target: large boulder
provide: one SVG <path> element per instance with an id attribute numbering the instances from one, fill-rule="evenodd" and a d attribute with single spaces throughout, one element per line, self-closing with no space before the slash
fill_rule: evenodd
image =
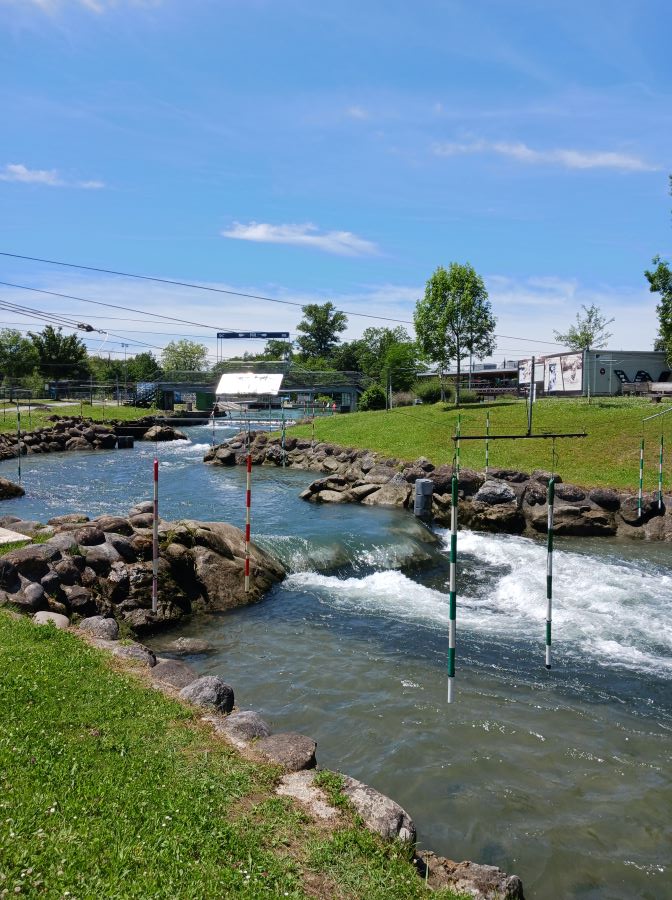
<path id="1" fill-rule="evenodd" d="M 45 552 L 42 545 L 31 545 L 29 546 L 12 551 L 4 556 L 4 562 L 14 567 L 19 574 L 24 576 L 32 581 L 38 581 L 50 570 L 45 556 Z"/>
<path id="2" fill-rule="evenodd" d="M 465 896 L 478 900 L 524 900 L 522 881 L 515 874 L 511 876 L 494 866 L 465 861 L 458 863 L 429 851 L 422 851 L 417 854 L 421 864 L 427 870 L 427 881 L 434 890 L 448 889 L 461 896 Z"/>
<path id="3" fill-rule="evenodd" d="M 146 431 L 142 438 L 143 441 L 161 442 L 179 440 L 188 440 L 187 435 L 171 426 L 163 425 L 154 425 Z"/>
<path id="4" fill-rule="evenodd" d="M 265 738 L 271 736 L 271 729 L 259 714 L 253 711 L 241 710 L 233 712 L 223 720 L 215 724 L 217 732 L 224 735 L 238 748 L 244 748 L 260 738 Z"/>
<path id="5" fill-rule="evenodd" d="M 199 678 L 189 684 L 180 691 L 180 698 L 201 707 L 214 710 L 218 712 L 229 713 L 234 707 L 234 692 L 232 687 L 216 676 L 207 675 Z"/>
<path id="6" fill-rule="evenodd" d="M 287 771 L 292 772 L 307 769 L 314 768 L 316 764 L 315 753 L 317 745 L 315 741 L 304 735 L 293 733 L 282 733 L 258 739 L 254 748 L 271 762 L 281 766 Z"/>
<path id="7" fill-rule="evenodd" d="M 194 670 L 186 664 L 178 660 L 159 660 L 152 670 L 152 678 L 156 681 L 160 682 L 174 688 L 181 690 L 186 687 L 197 679 L 197 675 Z"/>
<path id="8" fill-rule="evenodd" d="M 516 494 L 507 483 L 499 481 L 488 480 L 480 487 L 474 496 L 474 502 L 493 506 L 501 504 L 507 504 L 516 501 Z"/>
<path id="9" fill-rule="evenodd" d="M 94 637 L 116 642 L 119 636 L 119 627 L 117 622 L 112 618 L 105 618 L 101 616 L 93 616 L 81 620 L 79 624 L 79 628 Z"/>
<path id="10" fill-rule="evenodd" d="M 0 478 L 0 500 L 9 499 L 25 495 L 25 491 L 23 487 L 5 478 Z"/>
<path id="11" fill-rule="evenodd" d="M 348 798 L 369 829 L 379 834 L 387 840 L 400 840 L 415 844 L 416 836 L 416 829 L 413 821 L 406 811 L 397 803 L 369 786 L 348 776 L 342 776 L 343 783 L 342 791 Z"/>

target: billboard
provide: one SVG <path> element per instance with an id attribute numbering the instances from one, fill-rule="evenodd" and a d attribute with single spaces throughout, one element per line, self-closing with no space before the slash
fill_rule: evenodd
<path id="1" fill-rule="evenodd" d="M 289 332 L 283 331 L 229 331 L 227 332 L 217 332 L 217 339 L 253 339 L 257 338 L 268 339 L 289 339 Z"/>
<path id="2" fill-rule="evenodd" d="M 519 360 L 518 365 L 518 380 L 520 385 L 530 384 L 531 379 L 532 359 L 527 359 Z M 543 358 L 540 357 L 535 359 L 535 375 L 534 379 L 535 383 L 544 382 L 544 369 Z"/>
<path id="3" fill-rule="evenodd" d="M 248 372 L 240 373 L 226 373 L 222 375 L 216 390 L 217 395 L 241 396 L 260 395 L 268 395 L 277 396 L 284 376 L 280 373 L 264 374 Z"/>
<path id="4" fill-rule="evenodd" d="M 578 392 L 582 390 L 583 354 L 580 352 L 544 357 L 544 389 L 546 393 L 569 392 Z"/>

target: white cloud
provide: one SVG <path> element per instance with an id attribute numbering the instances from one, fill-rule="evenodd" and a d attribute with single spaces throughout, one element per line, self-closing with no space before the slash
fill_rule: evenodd
<path id="1" fill-rule="evenodd" d="M 124 6 L 157 7 L 163 0 L 73 0 L 82 7 L 97 14 L 101 14 L 111 9 Z M 31 5 L 49 14 L 58 13 L 66 4 L 67 0 L 0 0 L 0 3 L 25 7 Z"/>
<path id="2" fill-rule="evenodd" d="M 360 106 L 355 105 L 347 108 L 346 111 L 346 115 L 350 118 L 358 120 L 368 120 L 370 116 L 367 110 L 366 110 Z"/>
<path id="3" fill-rule="evenodd" d="M 559 165 L 571 169 L 588 169 L 603 168 L 624 171 L 657 171 L 658 167 L 654 166 L 635 156 L 623 153 L 610 151 L 583 151 L 572 149 L 554 148 L 546 150 L 536 150 L 521 142 L 488 141 L 479 139 L 469 142 L 450 142 L 438 143 L 433 146 L 433 151 L 436 155 L 448 157 L 460 155 L 490 153 L 500 155 L 523 163 Z"/>
<path id="4" fill-rule="evenodd" d="M 221 232 L 222 236 L 234 239 L 265 243 L 285 244 L 313 248 L 337 255 L 350 256 L 374 255 L 379 252 L 376 244 L 347 231 L 337 231 L 321 232 L 314 224 L 283 224 L 277 225 L 253 222 L 246 224 L 235 222 L 232 227 Z"/>
<path id="5" fill-rule="evenodd" d="M 56 169 L 46 170 L 30 169 L 23 164 L 7 164 L 0 171 L 0 180 L 8 182 L 43 185 L 54 187 L 73 187 L 90 190 L 102 189 L 105 185 L 103 181 L 96 180 L 76 181 L 63 179 Z"/>

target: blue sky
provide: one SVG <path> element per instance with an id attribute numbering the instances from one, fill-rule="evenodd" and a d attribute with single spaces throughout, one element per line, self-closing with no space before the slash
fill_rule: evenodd
<path id="1" fill-rule="evenodd" d="M 349 311 L 407 320 L 436 265 L 468 260 L 485 278 L 499 323 L 498 360 L 550 350 L 554 328 L 565 328 L 582 303 L 597 302 L 614 321 L 612 348 L 649 349 L 656 333 L 655 302 L 641 274 L 654 254 L 672 255 L 671 201 L 667 193 L 672 125 L 672 67 L 669 50 L 670 8 L 666 0 L 595 2 L 532 0 L 451 2 L 240 0 L 0 0 L 0 250 L 193 281 L 302 302 L 331 300 Z M 301 309 L 1 259 L 0 279 L 186 318 L 214 327 L 295 330 Z M 70 314 L 133 341 L 162 346 L 175 335 L 211 335 L 209 330 L 100 318 L 124 314 L 2 287 L 1 298 Z M 378 321 L 351 317 L 349 338 Z M 3 322 L 15 322 L 28 321 L 3 310 Z M 110 336 L 104 350 L 120 350 Z"/>

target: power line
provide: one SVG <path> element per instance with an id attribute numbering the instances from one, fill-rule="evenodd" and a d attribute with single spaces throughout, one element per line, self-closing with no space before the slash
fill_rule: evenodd
<path id="1" fill-rule="evenodd" d="M 298 307 L 305 307 L 306 303 L 302 302 L 286 300 L 199 284 L 116 270 L 30 256 L 0 251 L 0 256 L 28 261 L 44 263 L 69 268 L 106 274 L 204 291 Z M 344 310 L 336 310 L 349 316 L 366 318 L 415 326 L 413 321 Z M 531 343 L 563 347 L 567 345 L 554 342 L 500 334 L 495 334 L 494 337 Z M 128 307 L 116 307 L 128 310 Z M 171 319 L 176 322 L 184 320 Z M 32 291 L 38 289 L 25 288 Z M 200 327 L 213 327 L 205 325 Z M 9 286 L 22 287 L 17 285 Z M 135 312 L 139 310 L 129 310 Z"/>

